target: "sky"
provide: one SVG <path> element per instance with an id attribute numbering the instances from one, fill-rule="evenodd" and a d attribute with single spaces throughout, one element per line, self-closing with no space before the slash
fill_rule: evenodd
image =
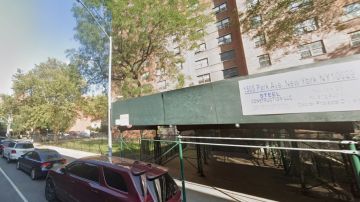
<path id="1" fill-rule="evenodd" d="M 12 94 L 12 77 L 18 68 L 27 72 L 37 64 L 44 62 L 50 57 L 58 59 L 68 63 L 65 52 L 67 49 L 76 48 L 80 45 L 74 40 L 74 28 L 76 24 L 75 19 L 72 15 L 71 9 L 76 0 L 0 0 L 0 94 Z"/>

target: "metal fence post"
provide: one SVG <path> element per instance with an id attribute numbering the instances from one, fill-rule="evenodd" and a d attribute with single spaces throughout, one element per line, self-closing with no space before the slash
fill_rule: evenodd
<path id="1" fill-rule="evenodd" d="M 354 154 L 352 154 L 351 157 L 351 159 L 353 167 L 356 180 L 358 188 L 360 189 L 360 160 L 358 155 Z M 350 150 L 357 151 L 356 146 L 357 145 L 353 142 L 351 142 L 350 145 Z"/>
<path id="2" fill-rule="evenodd" d="M 184 170 L 183 155 L 181 139 L 178 135 L 177 140 L 177 141 L 179 145 L 179 152 L 180 166 L 180 170 L 181 168 L 180 172 L 182 184 L 182 197 L 184 202 L 186 202 L 186 190 L 185 185 Z"/>

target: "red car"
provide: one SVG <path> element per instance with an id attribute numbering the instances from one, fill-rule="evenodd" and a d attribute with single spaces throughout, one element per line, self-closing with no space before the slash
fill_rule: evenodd
<path id="1" fill-rule="evenodd" d="M 176 184 L 165 168 L 160 166 L 118 157 L 112 157 L 100 156 L 98 157 L 91 157 L 79 159 L 63 167 L 49 171 L 46 179 L 45 196 L 48 201 L 54 201 L 59 200 L 69 202 L 73 201 L 86 202 L 142 202 L 181 202 L 181 192 Z"/>

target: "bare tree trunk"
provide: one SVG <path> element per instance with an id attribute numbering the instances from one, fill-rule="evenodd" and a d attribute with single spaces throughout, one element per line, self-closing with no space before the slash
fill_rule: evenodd
<path id="1" fill-rule="evenodd" d="M 9 137 L 10 137 L 11 128 L 12 122 L 12 117 L 13 116 L 9 115 L 7 121 L 7 127 L 6 136 Z"/>

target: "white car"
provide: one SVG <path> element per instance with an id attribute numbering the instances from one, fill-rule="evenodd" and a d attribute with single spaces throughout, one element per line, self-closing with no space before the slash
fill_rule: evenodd
<path id="1" fill-rule="evenodd" d="M 10 143 L 5 147 L 4 146 L 3 157 L 7 159 L 7 162 L 11 162 L 13 160 L 17 160 L 19 157 L 28 152 L 33 151 L 35 150 L 33 144 L 30 142 L 18 141 L 14 141 Z"/>

